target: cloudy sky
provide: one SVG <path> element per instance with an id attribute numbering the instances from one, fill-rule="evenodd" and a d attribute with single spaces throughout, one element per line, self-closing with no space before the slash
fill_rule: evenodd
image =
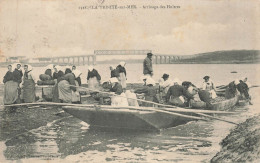
<path id="1" fill-rule="evenodd" d="M 196 1 L 186 0 L 107 0 L 102 5 L 131 5 L 136 4 L 137 9 L 127 10 L 80 10 L 78 6 L 84 6 L 97 5 L 99 0 L 0 0 L 0 55 L 9 56 L 23 55 L 36 57 L 51 56 L 79 55 L 90 54 L 95 50 L 120 50 L 124 49 L 129 50 L 135 49 L 140 50 L 146 49 L 151 50 L 155 53 L 160 54 L 186 55 L 221 50 L 246 49 L 260 49 L 260 23 L 259 19 L 260 15 L 260 5 L 259 1 L 255 0 L 242 1 L 238 0 L 200 0 Z M 160 5 L 171 5 L 180 6 L 180 9 L 143 9 L 143 6 L 157 6 Z"/>

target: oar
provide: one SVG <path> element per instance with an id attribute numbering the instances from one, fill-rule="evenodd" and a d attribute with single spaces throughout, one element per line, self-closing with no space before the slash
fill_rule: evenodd
<path id="1" fill-rule="evenodd" d="M 178 113 L 171 112 L 162 110 L 160 110 L 152 108 L 136 107 L 131 107 L 131 109 L 142 111 L 153 111 L 162 113 L 166 113 L 171 115 L 178 116 L 186 118 L 198 120 L 202 120 L 207 121 L 207 119 L 194 116 L 186 115 Z M 86 107 L 80 105 L 79 106 L 75 106 L 72 108 L 79 108 L 81 109 Z M 99 108 L 98 106 L 92 105 L 91 107 L 95 108 L 95 107 Z M 108 106 L 103 106 L 101 107 L 105 108 Z M 118 108 L 113 106 L 112 106 L 112 108 Z M 122 109 L 122 107 L 118 107 L 121 109 Z M 129 109 L 128 107 L 127 109 Z"/>
<path id="2" fill-rule="evenodd" d="M 73 87 L 78 87 L 88 90 L 95 92 L 98 92 L 107 94 L 111 95 L 125 98 L 133 100 L 135 100 L 148 103 L 151 104 L 157 105 L 158 106 L 162 106 L 168 108 L 175 108 L 174 111 L 177 107 L 178 109 L 178 107 L 170 105 L 160 104 L 155 102 L 143 100 L 142 99 L 138 99 L 126 97 L 125 96 L 115 95 L 114 93 L 106 92 L 98 90 L 96 90 L 84 87 L 69 85 Z M 191 109 L 188 111 L 193 112 L 192 109 Z M 189 109 L 182 109 L 184 110 L 188 110 Z"/>
<path id="3" fill-rule="evenodd" d="M 191 112 L 199 115 L 213 119 L 215 119 L 226 122 L 234 124 L 236 124 L 236 123 L 222 119 L 211 116 L 204 114 L 203 113 L 203 112 L 210 113 L 226 113 L 226 112 L 218 111 L 195 110 L 187 109 L 175 109 L 159 108 L 155 109 L 151 107 L 143 107 L 125 106 L 114 106 L 104 105 L 98 106 L 100 105 L 86 104 L 77 104 L 63 103 L 45 102 L 38 102 L 36 103 L 25 103 L 21 104 L 3 105 L 6 106 L 22 106 L 39 105 L 43 105 L 62 106 L 70 106 L 83 108 L 86 107 L 93 107 L 93 108 L 97 107 L 108 108 L 127 109 L 143 110 L 160 112 L 169 114 L 183 117 L 192 119 L 201 120 L 205 120 L 204 118 L 200 118 L 195 116 L 191 116 L 177 113 L 175 112 L 187 112 L 191 113 Z M 232 112 L 228 112 L 229 113 L 234 113 Z"/>
<path id="4" fill-rule="evenodd" d="M 223 119 L 211 116 L 201 113 L 195 113 L 197 114 L 205 117 L 209 117 L 209 118 L 217 120 L 222 121 L 233 124 L 238 125 L 238 123 L 237 123 Z"/>
<path id="5" fill-rule="evenodd" d="M 233 114 L 237 112 L 216 111 L 207 110 L 191 109 L 186 109 L 175 107 L 177 108 L 155 108 L 158 109 L 168 111 L 180 112 L 189 113 L 199 113 L 216 114 Z M 33 103 L 23 103 L 19 104 L 1 105 L 4 106 L 10 107 L 15 106 L 23 106 L 40 105 L 46 105 L 63 106 L 75 106 L 90 107 L 97 106 L 94 104 L 79 104 L 63 103 L 45 102 L 37 102 Z M 120 106 L 102 105 L 96 105 L 104 108 L 116 108 L 121 109 L 119 108 L 126 109 L 132 109 L 136 107 L 132 106 Z M 151 108 L 155 109 L 152 107 L 138 107 L 142 109 L 147 109 Z"/>
<path id="6" fill-rule="evenodd" d="M 192 119 L 201 120 L 206 120 L 206 119 L 194 116 L 185 115 L 183 114 L 170 112 L 168 111 L 160 110 L 152 108 L 138 107 L 124 107 L 116 106 L 118 107 L 113 106 L 109 106 L 103 105 L 99 107 L 106 108 L 121 108 L 132 109 L 146 111 L 153 111 L 165 113 L 172 115 L 188 118 Z M 28 103 L 20 104 L 4 105 L 7 106 L 17 106 L 40 105 L 44 105 L 61 106 L 73 106 L 73 108 L 79 108 L 92 107 L 94 108 L 99 106 L 95 105 L 86 105 L 78 104 L 62 103 L 44 102 L 40 102 L 36 103 Z"/>

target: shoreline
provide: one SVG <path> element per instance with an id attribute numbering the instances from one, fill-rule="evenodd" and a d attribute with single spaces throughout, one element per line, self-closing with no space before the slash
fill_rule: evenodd
<path id="1" fill-rule="evenodd" d="M 212 158 L 210 162 L 214 163 L 221 162 L 260 162 L 260 114 L 259 114 L 255 116 L 247 119 L 243 122 L 238 124 L 235 128 L 231 130 L 229 134 L 220 142 L 221 148 L 221 150 Z"/>

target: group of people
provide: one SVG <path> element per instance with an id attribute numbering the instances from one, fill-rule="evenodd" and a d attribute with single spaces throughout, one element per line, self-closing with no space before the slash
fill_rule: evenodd
<path id="1" fill-rule="evenodd" d="M 25 64 L 24 67 L 24 73 L 22 72 L 20 63 L 16 63 L 18 64 L 8 65 L 8 70 L 4 77 L 3 82 L 5 85 L 4 92 L 4 104 L 13 104 L 22 102 L 29 103 L 34 102 L 36 98 L 35 93 L 35 79 L 33 75 L 32 74 L 32 70 L 33 68 L 29 65 Z"/>
<path id="2" fill-rule="evenodd" d="M 127 90 L 126 82 L 127 78 L 126 68 L 125 67 L 126 63 L 122 61 L 116 66 L 110 66 L 110 80 L 101 84 L 101 77 L 98 71 L 94 67 L 93 65 L 88 66 L 87 80 L 88 86 L 88 90 L 92 92 L 101 88 L 104 88 L 114 95 L 110 96 L 112 106 L 139 106 L 140 102 L 138 104 L 136 94 L 144 94 L 144 100 L 149 102 L 142 103 L 141 105 L 148 106 L 153 106 L 152 102 L 168 104 L 180 106 L 188 106 L 191 100 L 200 100 L 206 103 L 207 107 L 211 107 L 211 100 L 217 98 L 216 89 L 214 83 L 210 78 L 210 76 L 205 76 L 201 88 L 196 87 L 194 84 L 188 81 L 181 82 L 178 78 L 171 80 L 169 74 L 164 73 L 160 81 L 158 86 L 154 80 L 153 81 L 152 53 L 148 53 L 143 62 L 143 87 L 133 90 Z M 82 83 L 81 78 L 82 73 L 78 70 L 76 66 L 66 66 L 65 69 L 58 65 L 51 65 L 47 66 L 44 74 L 40 75 L 40 79 L 50 81 L 51 80 L 55 81 L 54 86 L 51 93 L 53 102 L 72 103 L 81 103 L 81 99 L 79 89 Z M 30 103 L 36 101 L 35 88 L 36 81 L 32 72 L 33 70 L 32 66 L 25 64 L 24 67 L 24 73 L 22 72 L 20 63 L 13 65 L 8 65 L 8 71 L 4 77 L 5 89 L 4 104 L 12 104 L 22 102 Z M 225 98 L 228 99 L 236 96 L 238 92 L 250 101 L 250 96 L 248 92 L 249 88 L 247 78 L 236 80 L 230 83 L 226 89 Z M 101 96 L 100 101 L 104 100 Z"/>

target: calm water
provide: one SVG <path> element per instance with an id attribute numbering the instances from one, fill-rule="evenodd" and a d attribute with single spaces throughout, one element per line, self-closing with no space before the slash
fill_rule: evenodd
<path id="1" fill-rule="evenodd" d="M 163 130 L 159 133 L 142 133 L 106 131 L 107 132 L 89 129 L 89 125 L 63 112 L 60 108 L 46 107 L 19 108 L 14 112 L 5 111 L 1 105 L 0 112 L 0 162 L 15 160 L 21 160 L 25 162 L 40 160 L 47 160 L 55 162 L 103 162 L 107 161 L 122 162 L 208 162 L 220 149 L 219 143 L 235 125 L 213 120 L 207 122 L 201 121 L 194 121 L 184 125 Z M 169 73 L 171 77 L 177 77 L 183 80 L 189 80 L 200 86 L 203 76 L 210 75 L 217 85 L 225 84 L 240 76 L 247 76 L 251 84 L 254 85 L 260 84 L 256 75 L 259 70 L 259 65 L 154 65 L 155 73 L 154 77 L 157 81 L 164 73 Z M 259 113 L 260 89 L 255 87 L 251 91 L 253 98 L 254 106 L 238 107 L 237 110 L 238 114 L 221 118 L 236 122 L 241 122 L 253 115 Z M 138 64 L 134 65 L 126 65 L 128 80 L 130 82 L 141 82 L 140 78 L 142 75 L 142 65 Z M 103 80 L 108 79 L 109 73 L 107 73 L 109 65 L 99 65 L 97 68 L 102 76 Z M 83 73 L 82 77 L 84 82 L 85 80 L 87 67 L 78 67 Z M 35 74 L 43 72 L 43 68 L 35 68 Z M 0 68 L 1 72 L 5 72 L 5 68 Z M 232 71 L 237 71 L 237 74 L 229 73 Z M 0 73 L 1 78 L 5 73 Z M 2 102 L 3 95 L 0 99 Z M 1 88 L 1 96 L 3 93 Z"/>

